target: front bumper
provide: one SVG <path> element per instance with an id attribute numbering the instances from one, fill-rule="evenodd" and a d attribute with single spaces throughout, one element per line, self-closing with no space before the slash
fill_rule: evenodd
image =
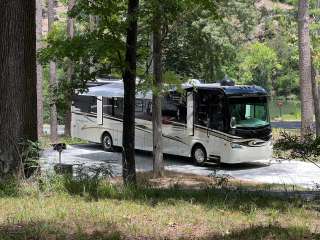
<path id="1" fill-rule="evenodd" d="M 259 161 L 264 161 L 270 160 L 272 159 L 273 151 L 273 146 L 271 141 L 268 142 L 267 142 L 262 146 L 254 146 L 256 147 L 239 145 L 226 144 L 224 153 L 221 156 L 221 160 L 219 160 L 223 163 L 232 164 L 243 163 Z"/>

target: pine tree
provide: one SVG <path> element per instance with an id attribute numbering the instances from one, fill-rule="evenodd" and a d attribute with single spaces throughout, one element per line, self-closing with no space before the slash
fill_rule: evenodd
<path id="1" fill-rule="evenodd" d="M 126 44 L 126 48 L 125 67 L 123 75 L 124 87 L 124 101 L 123 134 L 123 159 L 123 179 L 125 184 L 136 184 L 135 156 L 135 97 L 136 79 L 137 57 L 137 34 L 138 30 L 137 21 L 137 16 L 139 5 L 139 0 L 129 0 L 128 5 L 127 19 L 128 19 L 127 31 Z"/>
<path id="2" fill-rule="evenodd" d="M 299 64 L 300 78 L 301 110 L 302 126 L 301 130 L 301 134 L 302 138 L 308 135 L 312 134 L 313 122 L 313 106 L 312 87 L 311 74 L 311 53 L 310 44 L 309 21 L 309 0 L 299 0 L 298 18 L 299 34 L 299 51 L 300 57 Z"/>
<path id="3" fill-rule="evenodd" d="M 52 142 L 57 142 L 58 138 L 57 127 L 58 129 L 57 113 L 57 109 L 56 102 L 54 94 L 56 92 L 57 86 L 56 65 L 55 61 L 50 61 L 50 72 L 49 70 L 50 79 L 49 84 L 50 82 L 50 87 L 51 91 L 50 92 L 51 96 L 50 103 L 50 137 Z M 54 0 L 48 0 L 48 34 L 50 34 L 53 30 L 55 18 L 55 8 Z"/>
<path id="4" fill-rule="evenodd" d="M 20 143 L 26 140 L 37 141 L 37 87 L 36 64 L 36 8 L 35 1 L 15 0 L 11 0 L 1 5 L 0 12 L 0 104 L 0 179 L 6 175 L 21 173 L 22 162 L 21 155 L 21 147 Z"/>

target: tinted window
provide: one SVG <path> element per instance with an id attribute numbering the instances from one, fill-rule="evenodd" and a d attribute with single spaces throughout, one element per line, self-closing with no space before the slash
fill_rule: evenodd
<path id="1" fill-rule="evenodd" d="M 135 117 L 138 119 L 141 119 L 151 121 L 152 117 L 152 101 L 148 99 L 136 99 L 135 113 Z"/>
<path id="2" fill-rule="evenodd" d="M 186 107 L 186 100 L 184 96 L 179 93 L 175 92 L 174 92 L 164 96 L 162 106 L 162 111 L 163 123 L 178 122 L 182 123 L 186 123 L 187 108 Z"/>
<path id="3" fill-rule="evenodd" d="M 122 120 L 123 116 L 123 98 L 113 98 L 114 104 L 114 116 L 118 118 L 121 118 Z"/>
<path id="4" fill-rule="evenodd" d="M 270 124 L 269 117 L 268 106 L 266 97 L 252 97 L 250 98 L 230 98 L 229 103 L 230 101 L 230 115 L 234 122 L 234 127 L 240 127 L 249 128 L 260 127 L 265 126 Z"/>
<path id="5" fill-rule="evenodd" d="M 114 116 L 114 112 L 113 99 L 111 98 L 107 98 L 103 97 L 103 114 Z"/>
<path id="6" fill-rule="evenodd" d="M 196 124 L 207 127 L 211 129 L 222 131 L 225 129 L 226 123 L 225 113 L 224 98 L 222 94 L 209 91 L 199 91 L 196 97 L 196 105 L 195 114 L 196 118 L 195 120 Z"/>
<path id="7" fill-rule="evenodd" d="M 96 114 L 97 112 L 97 98 L 92 96 L 75 96 L 73 100 L 73 105 L 76 111 L 78 111 L 84 113 L 92 113 Z"/>

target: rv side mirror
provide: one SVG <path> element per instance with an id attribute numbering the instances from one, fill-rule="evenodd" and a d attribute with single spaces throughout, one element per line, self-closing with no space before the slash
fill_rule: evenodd
<path id="1" fill-rule="evenodd" d="M 232 117 L 230 122 L 230 126 L 233 130 L 234 129 L 236 128 L 236 118 L 234 117 Z"/>

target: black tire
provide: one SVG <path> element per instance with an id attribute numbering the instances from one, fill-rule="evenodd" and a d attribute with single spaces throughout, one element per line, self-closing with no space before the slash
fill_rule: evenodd
<path id="1" fill-rule="evenodd" d="M 195 165 L 199 166 L 203 166 L 207 160 L 207 154 L 205 149 L 202 145 L 198 144 L 197 144 L 193 147 L 191 157 L 192 155 L 192 159 Z"/>
<path id="2" fill-rule="evenodd" d="M 101 139 L 101 142 L 103 150 L 108 152 L 113 151 L 113 143 L 111 135 L 108 133 L 104 133 Z"/>

